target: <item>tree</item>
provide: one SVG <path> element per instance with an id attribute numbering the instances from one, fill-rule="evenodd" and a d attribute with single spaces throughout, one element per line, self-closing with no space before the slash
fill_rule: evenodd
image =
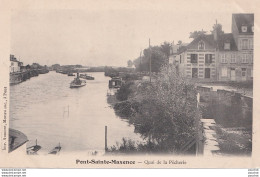
<path id="1" fill-rule="evenodd" d="M 213 34 L 215 33 L 213 32 L 216 32 L 218 36 L 224 34 L 224 31 L 222 29 L 222 25 L 217 23 L 215 24 L 214 24 L 212 28 L 214 29 L 210 32 Z"/>
<path id="2" fill-rule="evenodd" d="M 206 31 L 200 30 L 202 31 L 198 31 L 190 32 L 190 34 L 189 38 L 191 38 L 195 39 L 200 36 L 203 35 L 207 34 L 206 33 Z"/>
<path id="3" fill-rule="evenodd" d="M 165 55 L 168 61 L 170 54 L 171 48 L 171 44 L 170 43 L 165 41 L 161 46 L 161 50 Z"/>
<path id="4" fill-rule="evenodd" d="M 159 75 L 155 82 L 151 84 L 147 83 L 140 86 L 138 91 L 143 97 L 139 111 L 134 119 L 134 124 L 139 125 L 138 129 L 142 136 L 157 147 L 161 152 L 178 152 L 187 141 L 195 135 L 196 131 L 196 121 L 200 115 L 197 110 L 196 90 L 193 85 L 185 81 L 185 79 L 180 76 L 175 72 L 175 67 L 163 66 Z"/>
<path id="5" fill-rule="evenodd" d="M 28 70 L 32 68 L 31 67 L 28 63 L 28 65 L 25 66 L 27 67 L 24 67 Z"/>
<path id="6" fill-rule="evenodd" d="M 160 46 L 154 46 L 149 49 L 149 48 L 144 49 L 143 51 L 143 55 L 140 62 L 140 57 L 139 57 L 133 61 L 134 64 L 138 71 L 139 69 L 139 72 L 141 67 L 142 69 L 142 71 L 149 71 L 150 69 L 150 55 L 151 57 L 151 68 L 152 72 L 159 72 L 162 65 L 166 64 L 168 60 L 167 59 L 166 53 L 164 53 L 163 50 L 166 52 L 167 52 L 166 47 L 167 49 L 167 44 L 164 49 Z"/>
<path id="7" fill-rule="evenodd" d="M 130 67 L 134 66 L 133 65 L 133 62 L 130 60 L 127 61 L 127 66 Z"/>

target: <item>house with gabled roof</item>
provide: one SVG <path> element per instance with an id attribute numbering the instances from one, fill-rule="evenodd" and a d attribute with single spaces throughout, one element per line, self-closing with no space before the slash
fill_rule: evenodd
<path id="1" fill-rule="evenodd" d="M 176 65 L 177 71 L 178 71 L 183 74 L 186 78 L 200 79 L 215 80 L 216 78 L 216 62 L 215 58 L 216 54 L 216 49 L 213 35 L 201 35 L 196 38 L 189 44 L 186 46 L 179 47 L 178 54 L 176 57 Z"/>
<path id="2" fill-rule="evenodd" d="M 221 42 L 221 46 L 219 46 L 219 52 L 218 58 L 219 62 L 217 67 L 219 72 L 218 73 L 218 81 L 247 81 L 253 79 L 253 47 L 254 25 L 254 14 L 232 14 L 232 34 L 228 38 L 224 38 Z"/>
<path id="3" fill-rule="evenodd" d="M 195 38 L 191 43 L 186 46 L 179 47 L 176 59 L 176 67 L 177 71 L 187 78 L 194 79 L 200 79 L 204 81 L 214 80 L 217 81 L 245 81 L 253 79 L 253 46 L 254 24 L 254 14 L 232 14 L 232 33 L 226 33 L 215 30 L 210 35 L 202 34 Z"/>

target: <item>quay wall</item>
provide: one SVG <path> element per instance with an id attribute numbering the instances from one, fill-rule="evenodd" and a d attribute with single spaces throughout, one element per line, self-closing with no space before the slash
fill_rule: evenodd
<path id="1" fill-rule="evenodd" d="M 35 77 L 39 75 L 40 74 L 44 74 L 49 72 L 49 70 L 43 69 L 35 69 L 31 70 L 28 70 L 20 72 L 10 73 L 9 80 L 10 84 L 16 84 L 27 80 L 28 79 L 32 78 L 30 77 Z"/>
<path id="2" fill-rule="evenodd" d="M 230 106 L 235 104 L 239 102 L 241 102 L 244 107 L 252 108 L 253 106 L 253 98 L 249 96 L 244 95 L 240 93 L 238 93 L 234 91 L 230 91 L 221 89 L 217 89 L 217 91 L 213 91 L 213 88 L 205 87 L 201 86 L 197 86 L 197 91 L 200 95 L 200 102 L 206 102 L 218 101 L 222 103 L 220 104 L 224 104 Z"/>

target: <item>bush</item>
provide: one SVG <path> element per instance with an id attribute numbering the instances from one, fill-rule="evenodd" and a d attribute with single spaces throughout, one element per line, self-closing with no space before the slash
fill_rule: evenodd
<path id="1" fill-rule="evenodd" d="M 196 130 L 196 123 L 201 116 L 197 108 L 196 90 L 194 86 L 186 81 L 175 72 L 175 68 L 166 66 L 165 65 L 162 69 L 155 82 L 150 83 L 148 82 L 143 82 L 133 86 L 134 82 L 128 82 L 122 86 L 118 92 L 117 97 L 120 100 L 127 100 L 130 94 L 138 101 L 128 100 L 128 101 L 116 104 L 115 109 L 130 119 L 130 120 L 135 126 L 136 131 L 140 133 L 144 139 L 149 143 L 145 144 L 136 144 L 135 147 L 136 151 L 171 152 L 178 152 L 187 141 L 194 137 Z M 132 145 L 125 142 L 123 146 Z M 131 88 L 135 88 L 134 92 Z"/>
<path id="2" fill-rule="evenodd" d="M 161 150 L 164 152 L 169 151 L 171 152 L 180 150 L 183 145 L 196 134 L 196 121 L 200 118 L 200 114 L 197 110 L 196 89 L 193 85 L 185 81 L 185 79 L 180 76 L 175 72 L 175 68 L 173 67 L 164 66 L 154 83 L 141 85 L 139 91 L 143 97 L 139 111 L 136 115 L 134 121 L 137 126 L 138 124 L 138 132 L 140 132 L 144 138 L 156 145 L 157 149 Z"/>
<path id="3" fill-rule="evenodd" d="M 131 90 L 131 86 L 135 83 L 133 82 L 126 82 L 125 84 L 124 82 L 118 91 L 116 95 L 116 97 L 119 101 L 123 101 L 127 100 L 129 96 L 133 91 Z"/>

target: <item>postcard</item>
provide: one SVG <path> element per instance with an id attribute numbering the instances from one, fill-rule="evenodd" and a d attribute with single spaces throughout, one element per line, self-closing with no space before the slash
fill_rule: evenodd
<path id="1" fill-rule="evenodd" d="M 112 1 L 34 1 L 22 0 L 2 3 L 0 15 L 1 27 L 1 74 L 0 88 L 1 150 L 0 168 L 7 168 L 259 168 L 259 96 L 258 90 L 259 82 L 258 58 L 259 38 L 259 2 L 238 0 L 224 1 L 193 0 L 189 1 L 172 0 Z"/>

